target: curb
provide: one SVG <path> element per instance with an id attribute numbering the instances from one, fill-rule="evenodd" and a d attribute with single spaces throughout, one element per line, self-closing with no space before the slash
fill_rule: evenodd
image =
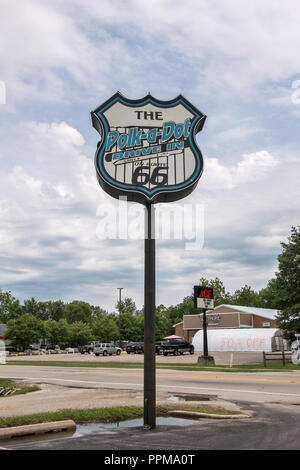
<path id="1" fill-rule="evenodd" d="M 70 420 L 63 420 L 65 421 L 60 421 L 20 426 L 3 428 L 0 428 L 0 440 L 7 440 L 12 438 L 32 436 L 37 435 L 54 433 L 66 431 L 76 431 L 76 425 L 74 421 Z"/>
<path id="2" fill-rule="evenodd" d="M 250 416 L 246 414 L 222 415 L 213 414 L 189 411 L 177 410 L 173 410 L 168 412 L 168 414 L 179 417 L 190 418 L 203 418 L 224 419 L 239 419 L 250 418 Z"/>

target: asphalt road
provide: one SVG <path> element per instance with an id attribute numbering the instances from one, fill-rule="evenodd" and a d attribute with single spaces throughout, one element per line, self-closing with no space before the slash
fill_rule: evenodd
<path id="1" fill-rule="evenodd" d="M 164 370 L 158 370 L 156 376 L 157 390 L 165 390 L 177 392 L 212 394 L 226 400 L 246 401 L 258 403 L 281 403 L 300 404 L 300 371 L 282 372 L 245 373 L 199 372 Z M 0 378 L 27 379 L 34 382 L 83 387 L 143 390 L 143 369 L 108 369 L 57 367 L 23 366 L 13 366 L 9 364 L 0 368 Z"/>
<path id="2" fill-rule="evenodd" d="M 119 429 L 76 438 L 67 438 L 14 445 L 14 449 L 58 449 L 79 450 L 85 449 L 110 450 L 186 450 L 191 449 L 204 450 L 236 450 L 240 449 L 281 450 L 300 450 L 300 372 L 228 373 L 157 370 L 157 389 L 178 392 L 211 394 L 243 405 L 243 409 L 251 409 L 255 413 L 251 419 L 219 421 L 204 419 L 196 424 L 183 427 L 159 426 L 153 431 L 146 431 L 141 428 Z M 34 382 L 81 387 L 143 390 L 143 370 L 131 369 L 106 369 L 23 366 L 6 365 L 0 368 L 0 377 L 27 379 Z"/>
<path id="3" fill-rule="evenodd" d="M 158 426 L 155 430 L 147 431 L 140 427 L 120 430 L 116 428 L 92 435 L 88 435 L 76 438 L 68 438 L 20 444 L 8 448 L 19 450 L 99 450 L 106 451 L 103 455 L 111 455 L 111 451 L 125 450 L 129 453 L 139 450 L 149 450 L 153 453 L 161 450 L 165 451 L 210 450 L 300 450 L 300 411 L 297 406 L 285 405 L 269 405 L 242 403 L 244 407 L 252 409 L 254 413 L 254 418 L 245 420 L 228 420 L 220 421 L 204 419 L 198 423 L 184 427 L 164 426 Z M 148 454 L 144 453 L 141 458 L 146 459 Z M 195 454 L 202 458 L 201 453 Z"/>

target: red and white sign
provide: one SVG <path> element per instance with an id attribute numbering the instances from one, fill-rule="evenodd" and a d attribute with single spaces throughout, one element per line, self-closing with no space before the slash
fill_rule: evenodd
<path id="1" fill-rule="evenodd" d="M 204 309 L 213 309 L 214 307 L 214 299 L 213 288 L 201 286 L 194 286 L 194 300 L 195 308 Z"/>

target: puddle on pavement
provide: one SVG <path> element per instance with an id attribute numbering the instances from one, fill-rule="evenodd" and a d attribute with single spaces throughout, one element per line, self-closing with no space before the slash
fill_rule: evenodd
<path id="1" fill-rule="evenodd" d="M 47 440 L 69 438 L 77 438 L 83 436 L 99 434 L 112 435 L 118 433 L 121 429 L 138 427 L 143 428 L 143 418 L 138 418 L 140 419 L 127 420 L 115 423 L 98 423 L 76 424 L 76 432 L 55 432 L 38 435 L 31 435 L 16 437 L 0 442 L 0 445 L 11 446 L 33 442 L 38 442 Z M 197 420 L 169 417 L 157 417 L 156 422 L 157 426 L 186 426 L 194 424 L 198 422 Z"/>
<path id="2" fill-rule="evenodd" d="M 128 420 L 116 423 L 91 423 L 78 425 L 75 434 L 71 437 L 78 437 L 86 435 L 95 433 L 99 434 L 114 434 L 120 430 L 126 428 L 143 427 L 143 417 L 138 419 Z M 199 421 L 190 419 L 169 417 L 156 417 L 156 426 L 185 426 L 197 423 Z"/>
<path id="3" fill-rule="evenodd" d="M 172 396 L 168 398 L 168 401 L 171 401 L 176 403 L 189 402 L 209 401 L 217 399 L 217 395 L 192 395 L 178 394 Z"/>

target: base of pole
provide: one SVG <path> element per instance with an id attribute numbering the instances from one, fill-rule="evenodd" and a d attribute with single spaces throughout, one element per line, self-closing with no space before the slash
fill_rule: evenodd
<path id="1" fill-rule="evenodd" d="M 198 359 L 197 363 L 201 365 L 215 365 L 214 357 L 212 356 L 199 356 Z"/>

